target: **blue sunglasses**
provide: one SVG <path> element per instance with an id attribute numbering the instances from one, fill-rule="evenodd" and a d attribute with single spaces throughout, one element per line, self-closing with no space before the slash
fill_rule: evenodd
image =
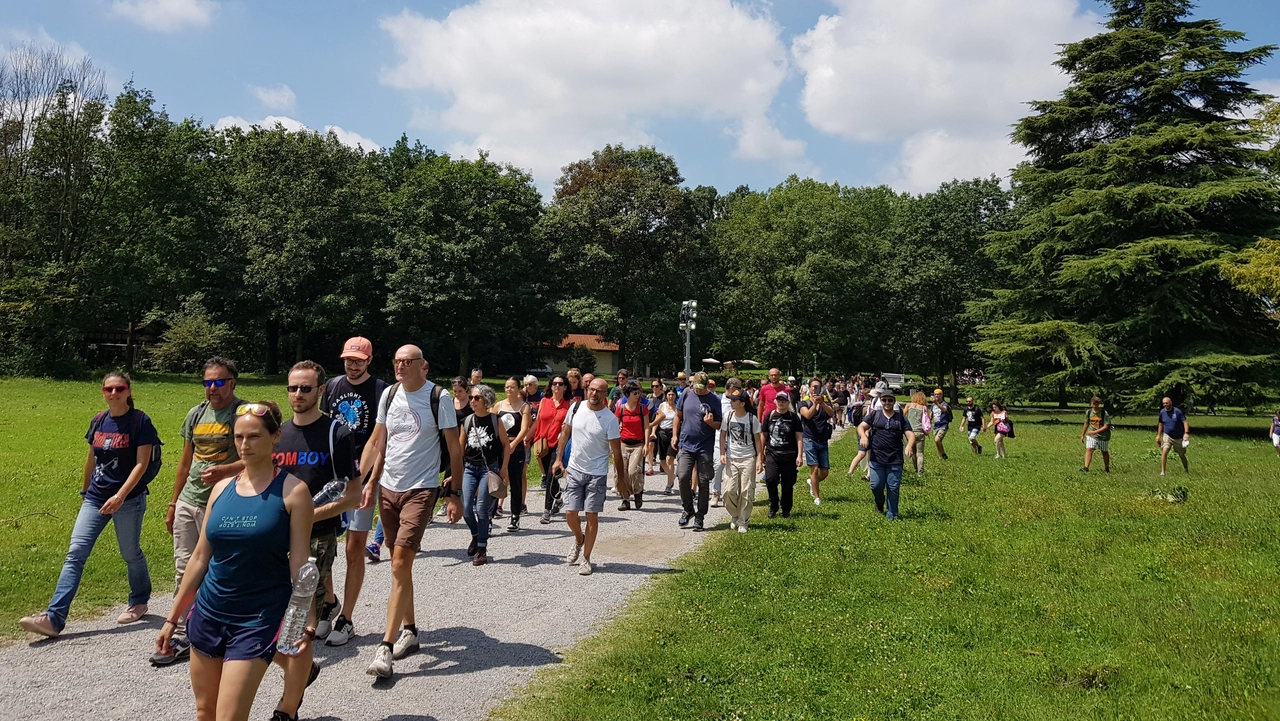
<path id="1" fill-rule="evenodd" d="M 203 381 L 204 387 L 208 388 L 213 387 L 221 388 L 232 379 L 219 379 L 207 380 L 207 379 Z"/>

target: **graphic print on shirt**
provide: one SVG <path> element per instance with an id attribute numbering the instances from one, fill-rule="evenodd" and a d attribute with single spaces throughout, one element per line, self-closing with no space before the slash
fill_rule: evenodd
<path id="1" fill-rule="evenodd" d="M 748 423 L 743 423 L 731 421 L 729 424 L 729 442 L 744 445 L 753 445 L 754 443 L 750 436 L 749 429 L 751 416 L 749 415 L 744 418 Z"/>
<path id="2" fill-rule="evenodd" d="M 421 428 L 421 419 L 418 413 L 406 405 L 395 405 L 387 410 L 387 430 L 389 439 L 398 442 L 411 442 L 419 435 Z"/>
<path id="3" fill-rule="evenodd" d="M 336 411 L 338 416 L 351 431 L 355 432 L 367 426 L 370 407 L 357 393 L 349 392 L 338 397 L 333 407 Z"/>
<path id="4" fill-rule="evenodd" d="M 216 422 L 202 422 L 195 425 L 192 432 L 192 440 L 195 460 L 216 463 L 225 462 L 228 458 L 228 453 L 232 440 L 230 425 Z"/>
<path id="5" fill-rule="evenodd" d="M 467 448 L 471 450 L 482 452 L 490 448 L 495 441 L 494 431 L 492 425 L 488 423 L 483 424 L 473 423 L 469 430 L 467 438 Z"/>
<path id="6" fill-rule="evenodd" d="M 784 436 L 784 426 L 789 425 L 774 421 L 770 426 L 769 444 L 773 448 L 784 448 L 787 444 L 787 440 Z M 791 444 L 794 445 L 794 437 L 791 440 Z M 792 437 L 795 434 L 792 431 Z"/>

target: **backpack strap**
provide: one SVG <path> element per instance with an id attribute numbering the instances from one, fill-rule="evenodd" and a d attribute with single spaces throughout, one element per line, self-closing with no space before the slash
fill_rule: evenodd
<path id="1" fill-rule="evenodd" d="M 438 384 L 433 384 L 430 402 L 431 409 L 433 417 L 433 421 L 437 426 L 438 430 L 443 431 L 439 425 L 439 408 L 440 402 L 443 392 L 443 387 Z"/>
<path id="2" fill-rule="evenodd" d="M 393 384 L 387 392 L 387 398 L 386 409 L 389 414 L 391 404 L 399 390 L 402 383 L 398 382 Z"/>
<path id="3" fill-rule="evenodd" d="M 328 436 L 330 461 L 331 461 L 332 478 L 338 478 L 336 471 L 336 460 L 334 452 L 335 446 L 335 438 L 336 426 L 338 422 L 336 418 L 331 418 Z"/>
<path id="4" fill-rule="evenodd" d="M 109 410 L 104 410 L 95 415 L 91 423 L 91 436 L 90 443 L 92 447 L 93 437 L 95 437 L 109 412 Z"/>

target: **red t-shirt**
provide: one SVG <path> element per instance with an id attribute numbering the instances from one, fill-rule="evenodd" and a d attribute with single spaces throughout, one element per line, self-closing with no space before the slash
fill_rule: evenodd
<path id="1" fill-rule="evenodd" d="M 544 397 L 539 406 L 533 442 L 544 438 L 548 446 L 553 448 L 558 446 L 559 435 L 573 400 L 566 400 L 558 404 L 550 397 Z"/>
<path id="2" fill-rule="evenodd" d="M 759 417 L 763 419 L 772 411 L 777 408 L 776 399 L 777 393 L 783 391 L 787 390 L 786 384 L 780 384 L 776 389 L 770 384 L 767 383 L 761 387 L 758 395 Z"/>
<path id="3" fill-rule="evenodd" d="M 620 419 L 620 439 L 625 442 L 644 442 L 643 427 L 643 420 L 648 410 L 640 404 L 634 412 L 630 411 L 625 404 L 620 404 L 614 413 Z"/>

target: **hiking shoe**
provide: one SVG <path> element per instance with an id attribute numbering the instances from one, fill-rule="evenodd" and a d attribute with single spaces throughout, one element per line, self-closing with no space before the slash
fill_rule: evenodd
<path id="1" fill-rule="evenodd" d="M 174 651 L 170 654 L 155 653 L 150 658 L 150 663 L 154 666 L 165 666 L 170 665 L 178 661 L 190 658 L 190 647 L 189 643 L 175 639 L 170 639 L 170 648 Z"/>
<path id="2" fill-rule="evenodd" d="M 700 532 L 704 530 L 703 516 L 698 516 L 694 518 L 693 527 L 693 531 Z"/>
<path id="3" fill-rule="evenodd" d="M 637 510 L 641 509 L 643 504 L 642 496 L 642 492 L 634 494 L 634 503 Z"/>
<path id="4" fill-rule="evenodd" d="M 631 505 L 629 500 L 625 499 L 624 498 L 618 508 L 619 511 L 627 511 L 631 510 Z"/>
<path id="5" fill-rule="evenodd" d="M 367 669 L 366 674 L 382 678 L 391 678 L 393 669 L 393 650 L 384 644 L 379 644 L 375 651 L 375 657 L 373 661 Z"/>
<path id="6" fill-rule="evenodd" d="M 721 498 L 719 493 L 711 493 L 712 497 L 711 504 L 712 507 L 721 507 Z"/>
<path id="7" fill-rule="evenodd" d="M 117 617 L 117 624 L 126 624 L 135 622 L 142 618 L 148 612 L 148 605 L 145 603 L 131 605 Z"/>
<path id="8" fill-rule="evenodd" d="M 353 623 L 344 616 L 339 615 L 335 621 L 332 630 L 325 640 L 327 646 L 340 646 L 344 645 L 355 635 Z"/>
<path id="9" fill-rule="evenodd" d="M 551 511 L 544 511 L 540 518 L 539 523 L 545 525 L 550 523 L 551 519 Z"/>
<path id="10" fill-rule="evenodd" d="M 688 523 L 691 517 L 689 513 L 682 511 L 678 523 L 679 527 L 685 527 Z"/>
<path id="11" fill-rule="evenodd" d="M 19 624 L 24 630 L 50 638 L 56 638 L 60 632 L 54 629 L 47 613 L 41 613 L 19 619 Z"/>
<path id="12" fill-rule="evenodd" d="M 673 491 L 673 487 L 671 486 L 667 486 L 664 491 L 664 495 L 668 495 L 668 496 L 672 495 Z"/>
<path id="13" fill-rule="evenodd" d="M 513 515 L 510 519 L 509 524 L 507 528 L 507 532 L 518 532 L 520 529 L 520 517 L 517 515 Z"/>
<path id="14" fill-rule="evenodd" d="M 569 565 L 576 565 L 579 561 L 580 556 L 583 549 L 583 544 L 575 542 L 573 550 L 566 556 L 566 563 Z"/>
<path id="15" fill-rule="evenodd" d="M 409 655 L 418 651 L 420 647 L 417 633 L 403 627 L 392 649 L 392 658 L 396 660 L 402 659 Z M 376 657 L 374 662 L 377 663 Z"/>
<path id="16" fill-rule="evenodd" d="M 370 543 L 365 548 L 366 558 L 373 563 L 381 562 L 380 550 L 381 550 L 379 543 Z"/>
<path id="17" fill-rule="evenodd" d="M 584 576 L 591 575 L 594 569 L 592 562 L 588 558 L 583 558 L 578 574 Z"/>
<path id="18" fill-rule="evenodd" d="M 473 557 L 477 555 L 479 548 L 477 542 L 477 540 L 473 537 L 466 551 L 468 557 Z"/>
<path id="19" fill-rule="evenodd" d="M 487 564 L 488 560 L 487 552 L 485 548 L 480 548 L 472 561 L 472 566 L 481 566 Z"/>
<path id="20" fill-rule="evenodd" d="M 1085 467 L 1080 467 L 1079 472 L 1083 473 L 1087 473 L 1089 472 L 1089 468 Z"/>
<path id="21" fill-rule="evenodd" d="M 340 600 L 335 600 L 332 604 L 325 602 L 319 611 L 315 634 L 315 638 L 321 640 L 326 639 L 333 630 L 333 621 L 340 613 L 342 609 Z"/>

